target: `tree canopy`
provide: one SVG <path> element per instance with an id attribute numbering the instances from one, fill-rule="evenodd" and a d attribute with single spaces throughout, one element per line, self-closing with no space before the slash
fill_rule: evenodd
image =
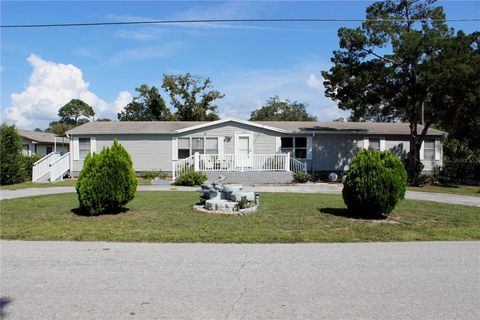
<path id="1" fill-rule="evenodd" d="M 218 112 L 218 107 L 214 104 L 215 100 L 223 98 L 224 94 L 212 89 L 212 81 L 208 78 L 204 78 L 187 73 L 179 75 L 164 75 L 162 87 L 168 94 L 170 98 L 172 106 L 176 109 L 175 116 L 175 120 L 186 121 L 211 121 L 219 119 Z"/>
<path id="2" fill-rule="evenodd" d="M 171 121 L 175 120 L 182 121 L 209 121 L 218 120 L 218 107 L 214 104 L 215 100 L 223 98 L 225 96 L 218 91 L 212 89 L 212 84 L 209 78 L 204 78 L 187 73 L 179 75 L 163 75 L 162 88 L 169 97 L 172 110 L 167 106 L 159 90 L 154 86 L 150 87 L 144 84 L 135 90 L 140 94 L 118 114 L 119 121 Z"/>
<path id="3" fill-rule="evenodd" d="M 266 104 L 259 109 L 255 110 L 252 112 L 249 120 L 254 121 L 316 121 L 316 117 L 308 114 L 306 110 L 307 104 L 295 101 L 291 102 L 290 100 L 286 99 L 280 99 L 278 95 L 270 98 L 266 102 Z"/>
<path id="4" fill-rule="evenodd" d="M 155 86 L 150 87 L 146 84 L 142 84 L 141 86 L 135 89 L 139 96 L 134 97 L 132 102 L 125 106 L 124 110 L 117 114 L 120 121 L 163 121 L 174 120 L 170 110 L 166 105 L 165 101 Z"/>
<path id="5" fill-rule="evenodd" d="M 75 127 L 90 121 L 89 119 L 95 116 L 95 113 L 92 107 L 83 101 L 79 99 L 73 99 L 59 109 L 58 115 L 60 119 L 59 121 L 54 121 L 50 122 L 49 127 L 44 131 L 62 135 L 67 131 Z"/>
<path id="6" fill-rule="evenodd" d="M 340 28 L 338 32 L 340 49 L 333 52 L 332 61 L 335 65 L 328 71 L 322 72 L 327 96 L 338 102 L 339 108 L 352 111 L 352 120 L 367 120 L 384 121 L 401 120 L 410 124 L 410 146 L 407 163 L 409 182 L 415 184 L 418 180 L 422 167 L 419 157 L 419 151 L 428 129 L 434 124 L 442 122 L 452 110 L 452 106 L 463 106 L 462 98 L 453 92 L 460 86 L 472 87 L 461 78 L 472 78 L 478 66 L 473 65 L 472 52 L 478 52 L 478 36 L 474 35 L 467 36 L 460 33 L 456 36 L 445 23 L 445 14 L 441 6 L 433 6 L 434 0 L 404 0 L 398 1 L 388 0 L 371 4 L 366 11 L 366 21 L 358 28 Z M 418 126 L 422 121 L 422 108 L 424 112 L 424 126 L 420 131 Z M 463 42 L 463 46 L 458 46 L 459 42 Z M 467 91 L 474 90 L 463 88 Z"/>
<path id="7" fill-rule="evenodd" d="M 60 122 L 61 122 L 73 125 L 77 125 L 88 122 L 90 117 L 94 117 L 95 113 L 92 107 L 83 101 L 79 99 L 73 99 L 59 109 L 58 114 L 60 118 Z"/>

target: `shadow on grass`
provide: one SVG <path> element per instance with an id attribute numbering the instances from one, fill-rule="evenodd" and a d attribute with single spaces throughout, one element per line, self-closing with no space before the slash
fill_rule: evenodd
<path id="1" fill-rule="evenodd" d="M 6 312 L 5 310 L 7 305 L 11 303 L 12 301 L 13 300 L 8 297 L 0 297 L 0 318 L 2 319 L 6 318 Z"/>
<path id="2" fill-rule="evenodd" d="M 106 211 L 98 215 L 92 215 L 87 211 L 83 208 L 79 207 L 77 208 L 71 209 L 71 212 L 78 216 L 91 217 L 99 216 L 112 215 L 116 215 L 127 212 L 131 209 L 123 207 L 115 210 L 112 210 Z"/>
<path id="3" fill-rule="evenodd" d="M 318 208 L 321 213 L 342 217 L 353 219 L 364 220 L 384 220 L 388 217 L 381 215 L 375 215 L 364 212 L 353 212 L 349 210 L 346 208 Z"/>

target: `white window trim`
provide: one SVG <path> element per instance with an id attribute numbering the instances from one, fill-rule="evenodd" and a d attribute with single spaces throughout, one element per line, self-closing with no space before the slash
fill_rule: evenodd
<path id="1" fill-rule="evenodd" d="M 79 153 L 79 138 L 77 137 L 73 137 L 72 143 L 73 147 L 73 160 L 80 160 Z"/>
<path id="2" fill-rule="evenodd" d="M 368 150 L 369 146 L 369 138 L 365 138 L 364 136 L 363 143 L 363 148 Z"/>
<path id="3" fill-rule="evenodd" d="M 275 138 L 275 147 L 276 153 L 281 153 L 281 138 L 283 137 L 278 136 L 276 137 Z"/>
<path id="4" fill-rule="evenodd" d="M 90 154 L 92 154 L 96 152 L 96 137 L 90 137 Z"/>
<path id="5" fill-rule="evenodd" d="M 178 137 L 172 137 L 172 160 L 178 160 Z"/>
<path id="6" fill-rule="evenodd" d="M 224 154 L 224 137 L 222 136 L 193 136 L 189 137 L 180 137 L 172 138 L 172 160 L 178 160 L 178 139 L 188 139 L 189 141 L 189 152 L 190 156 L 194 155 L 192 148 L 193 142 L 192 144 L 193 139 L 195 139 L 199 138 L 204 140 L 203 149 L 203 154 L 206 154 L 206 140 L 209 139 L 218 139 L 218 143 L 217 150 L 218 154 Z"/>
<path id="7" fill-rule="evenodd" d="M 434 143 L 435 151 L 435 156 L 434 160 L 437 161 L 441 160 L 441 143 L 440 139 L 435 139 Z"/>
<path id="8" fill-rule="evenodd" d="M 306 149 L 306 158 L 298 158 L 301 160 L 308 160 L 312 159 L 312 137 L 310 136 L 282 136 L 284 137 L 280 137 L 280 139 L 278 143 L 278 152 L 281 153 L 281 138 L 292 138 L 292 148 L 291 156 L 294 157 L 295 155 L 296 148 L 296 144 L 295 139 L 298 138 L 306 138 L 306 147 L 301 147 L 298 149 Z"/>
<path id="9" fill-rule="evenodd" d="M 79 153 L 80 149 L 79 148 L 79 140 L 80 138 L 85 139 L 89 139 L 90 141 L 90 154 L 92 154 L 92 139 L 96 139 L 95 138 L 89 137 L 80 137 L 76 138 L 76 146 L 74 143 L 74 152 L 76 149 L 77 153 L 76 156 L 77 156 L 76 160 L 82 160 L 84 161 L 86 159 L 81 159 Z M 96 141 L 95 144 L 94 142 L 95 146 L 96 146 Z M 75 158 L 75 153 L 74 156 Z M 75 140 L 74 141 L 75 143 Z"/>
<path id="10" fill-rule="evenodd" d="M 385 151 L 386 147 L 386 139 L 383 137 L 381 137 L 380 140 L 380 151 Z"/>
<path id="11" fill-rule="evenodd" d="M 307 157 L 306 159 L 310 160 L 312 159 L 313 147 L 313 140 L 311 136 L 308 136 L 307 139 Z"/>

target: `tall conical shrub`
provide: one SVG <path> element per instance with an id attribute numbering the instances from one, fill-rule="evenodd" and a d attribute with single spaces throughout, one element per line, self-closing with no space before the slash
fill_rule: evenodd
<path id="1" fill-rule="evenodd" d="M 117 212 L 126 204 L 133 199 L 137 186 L 137 182 L 131 158 L 127 151 L 115 140 L 113 146 L 109 148 L 105 148 L 98 154 L 94 154 L 87 156 L 76 186 L 80 207 L 85 214 L 94 215 L 111 212 Z"/>
<path id="2" fill-rule="evenodd" d="M 407 175 L 402 163 L 398 158 L 389 151 L 361 150 L 354 157 L 349 167 L 343 189 L 343 199 L 349 210 L 352 214 L 362 216 L 372 216 L 387 215 L 391 213 L 399 201 L 404 198 L 407 180 Z"/>

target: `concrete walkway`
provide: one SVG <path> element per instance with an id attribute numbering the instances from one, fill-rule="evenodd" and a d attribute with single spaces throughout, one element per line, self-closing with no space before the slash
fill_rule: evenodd
<path id="1" fill-rule="evenodd" d="M 394 243 L 306 244 L 197 244 L 25 241 L 1 241 L 1 279 L 2 319 L 267 319 L 465 319 L 480 319 L 478 304 L 480 289 L 479 257 L 480 242 L 418 242 Z"/>
<path id="2" fill-rule="evenodd" d="M 288 193 L 308 193 L 331 194 L 341 194 L 342 185 L 338 184 L 316 183 L 312 184 L 282 185 L 256 185 L 250 186 L 246 185 L 245 188 L 259 192 Z M 406 191 L 406 199 L 413 200 L 431 201 L 435 202 L 480 207 L 480 197 L 467 196 L 441 193 L 432 193 L 412 191 Z M 17 198 L 55 194 L 76 192 L 74 187 L 65 186 L 63 187 L 33 188 L 29 188 L 13 190 L 0 190 L 0 200 L 12 199 Z M 166 186 L 160 185 L 139 185 L 137 191 L 197 191 L 199 187 Z"/>

